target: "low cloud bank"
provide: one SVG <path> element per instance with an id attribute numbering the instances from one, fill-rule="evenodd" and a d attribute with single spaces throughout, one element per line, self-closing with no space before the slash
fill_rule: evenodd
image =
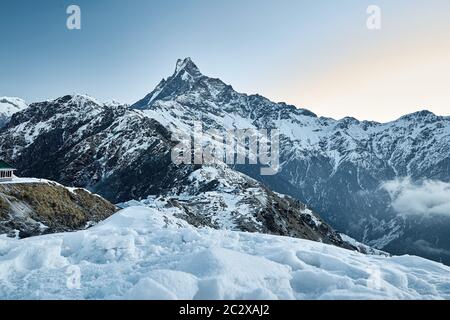
<path id="1" fill-rule="evenodd" d="M 414 242 L 414 246 L 419 250 L 427 254 L 435 255 L 440 256 L 446 256 L 450 257 L 450 250 L 447 250 L 443 248 L 437 248 L 434 246 L 429 242 L 425 240 L 419 240 Z"/>
<path id="2" fill-rule="evenodd" d="M 398 213 L 404 215 L 417 215 L 440 216 L 445 216 L 450 217 L 450 183 L 446 183 L 441 181 L 431 180 L 427 180 L 419 182 L 414 182 L 409 178 L 404 178 L 386 182 L 382 185 L 382 189 L 386 190 L 391 197 L 393 209 Z"/>

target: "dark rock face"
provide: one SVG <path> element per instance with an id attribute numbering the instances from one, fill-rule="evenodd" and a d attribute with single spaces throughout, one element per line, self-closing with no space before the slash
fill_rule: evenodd
<path id="1" fill-rule="evenodd" d="M 60 185 L 49 182 L 47 183 L 28 183 L 0 184 L 0 234 L 6 233 L 11 236 L 27 237 L 50 233 L 79 230 L 89 226 L 105 219 L 117 211 L 116 207 L 107 201 L 82 189 L 78 189 L 70 190 Z"/>

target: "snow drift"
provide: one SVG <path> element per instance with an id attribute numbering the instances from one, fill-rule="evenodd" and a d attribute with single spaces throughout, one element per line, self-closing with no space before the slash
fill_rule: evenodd
<path id="1" fill-rule="evenodd" d="M 0 236 L 0 299 L 223 299 L 450 299 L 450 267 L 413 256 L 393 257 L 371 256 L 315 242 L 285 237 L 192 227 L 184 221 L 162 213 L 155 209 L 142 207 L 131 207 L 120 211 L 91 229 L 76 232 L 42 236 L 20 240 Z"/>

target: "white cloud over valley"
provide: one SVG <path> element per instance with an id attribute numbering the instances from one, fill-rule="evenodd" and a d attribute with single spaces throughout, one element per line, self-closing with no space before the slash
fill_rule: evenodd
<path id="1" fill-rule="evenodd" d="M 450 217 L 450 183 L 434 180 L 427 180 L 419 182 L 414 182 L 409 178 L 402 178 L 385 182 L 381 187 L 388 192 L 391 198 L 393 209 L 398 213 L 404 215 L 413 215 L 446 216 Z"/>

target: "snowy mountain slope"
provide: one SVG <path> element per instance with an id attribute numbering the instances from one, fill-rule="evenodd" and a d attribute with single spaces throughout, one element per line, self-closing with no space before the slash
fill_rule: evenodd
<path id="1" fill-rule="evenodd" d="M 51 179 L 66 185 L 88 188 L 115 202 L 146 196 L 171 185 L 175 177 L 169 177 L 171 165 L 170 152 L 172 145 L 168 131 L 158 123 L 127 107 L 100 103 L 88 96 L 76 95 L 62 97 L 52 101 L 31 104 L 28 109 L 13 116 L 10 123 L 0 133 L 0 157 L 14 163 L 20 175 Z"/>
<path id="2" fill-rule="evenodd" d="M 157 209 L 164 212 L 169 211 L 175 216 L 183 219 L 192 225 L 200 227 L 207 226 L 215 229 L 241 231 L 288 236 L 331 244 L 344 248 L 355 250 L 359 247 L 353 246 L 346 242 L 331 228 L 314 213 L 303 204 L 289 197 L 276 194 L 264 187 L 261 183 L 231 169 L 223 165 L 205 166 L 196 170 L 184 179 L 173 189 L 157 197 L 150 197 L 139 202 L 135 200 L 118 205 L 122 207 L 141 205 Z M 361 252 L 367 252 L 367 248 L 360 247 Z"/>
<path id="3" fill-rule="evenodd" d="M 131 200 L 145 199 L 150 195 L 164 195 L 174 202 L 182 203 L 183 218 L 196 225 L 224 228 L 229 227 L 234 230 L 269 233 L 293 236 L 332 244 L 351 249 L 356 249 L 343 241 L 339 235 L 325 223 L 315 224 L 320 219 L 302 204 L 275 194 L 256 181 L 223 165 L 216 168 L 216 176 L 200 181 L 198 174 L 207 170 L 188 165 L 176 165 L 171 161 L 170 152 L 175 143 L 162 125 L 138 111 L 122 106 L 103 104 L 88 96 L 76 95 L 30 105 L 29 109 L 15 115 L 0 135 L 0 156 L 16 164 L 19 174 L 53 179 L 65 185 L 85 187 L 115 203 Z"/>
<path id="4" fill-rule="evenodd" d="M 339 120 L 318 117 L 310 111 L 281 103 L 274 103 L 261 96 L 241 94 L 220 80 L 204 76 L 190 58 L 178 61 L 175 73 L 161 82 L 154 91 L 132 106 L 158 121 L 174 132 L 192 130 L 193 121 L 201 121 L 205 130 L 210 129 L 226 130 L 244 128 L 275 128 L 281 131 L 281 170 L 275 177 L 261 176 L 255 166 L 235 166 L 234 168 L 263 182 L 270 188 L 278 192 L 290 195 L 309 205 L 334 227 L 364 242 L 399 253 L 411 252 L 450 263 L 450 255 L 445 254 L 450 248 L 450 243 L 445 231 L 426 235 L 421 230 L 423 223 L 407 220 L 392 210 L 390 195 L 381 187 L 385 182 L 409 176 L 415 181 L 429 179 L 450 182 L 450 117 L 437 116 L 428 111 L 421 111 L 384 124 L 347 118 Z M 439 243 L 435 248 L 443 254 L 432 254 L 410 246 L 406 252 L 404 243 L 409 239 Z M 440 219 L 439 223 L 444 231 L 450 229 L 450 219 Z"/>
<path id="5" fill-rule="evenodd" d="M 55 182 L 41 179 L 15 178 L 9 182 L 0 182 L 0 234 L 6 234 L 10 236 L 23 238 L 42 234 L 83 229 L 110 216 L 117 211 L 116 207 L 104 199 L 83 189 L 67 188 Z"/>
<path id="6" fill-rule="evenodd" d="M 413 256 L 393 257 L 371 256 L 315 242 L 284 237 L 191 227 L 184 221 L 150 208 L 131 207 L 119 212 L 91 229 L 76 232 L 42 236 L 19 240 L 0 237 L 0 299 L 245 299 L 450 299 L 450 267 Z"/>
<path id="7" fill-rule="evenodd" d="M 4 126 L 9 120 L 14 113 L 24 110 L 27 106 L 26 102 L 24 100 L 17 98 L 4 97 L 0 97 L 0 128 Z"/>

